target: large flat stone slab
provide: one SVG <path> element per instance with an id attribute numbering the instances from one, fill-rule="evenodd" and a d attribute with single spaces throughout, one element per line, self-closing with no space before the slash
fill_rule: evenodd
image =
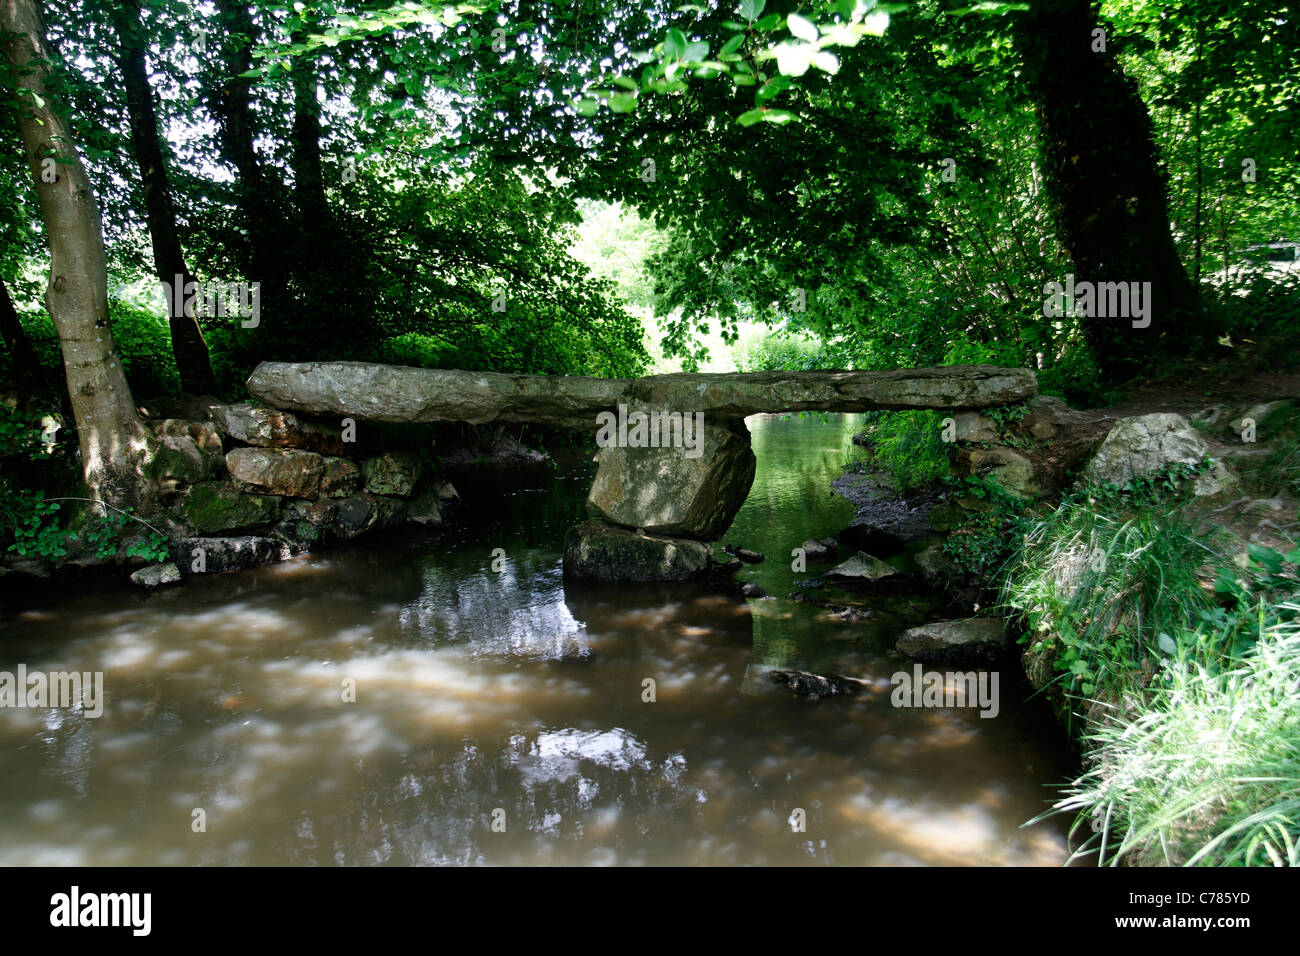
<path id="1" fill-rule="evenodd" d="M 495 421 L 544 423 L 596 430 L 596 415 L 625 403 L 631 408 L 653 408 L 703 414 L 711 420 L 741 419 L 752 414 L 817 410 L 847 412 L 874 410 L 977 408 L 1024 401 L 1037 394 L 1037 379 L 1033 370 L 972 366 L 874 371 L 826 371 L 672 374 L 633 379 L 605 379 L 576 376 L 545 376 L 412 368 L 356 362 L 264 363 L 255 368 L 246 385 L 251 396 L 276 408 L 389 422 L 467 421 L 475 424 Z"/>

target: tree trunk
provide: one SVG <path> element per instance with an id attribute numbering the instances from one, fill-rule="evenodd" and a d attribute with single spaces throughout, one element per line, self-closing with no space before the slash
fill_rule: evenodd
<path id="1" fill-rule="evenodd" d="M 380 334 L 373 312 L 372 299 L 366 292 L 370 279 L 368 264 L 370 249 L 354 240 L 345 217 L 340 217 L 330 207 L 325 187 L 321 142 L 323 134 L 318 87 L 317 61 L 304 59 L 294 65 L 292 76 L 294 100 L 290 161 L 294 179 L 294 203 L 299 215 L 299 232 L 293 236 L 297 254 L 292 256 L 296 294 L 295 309 L 311 321 L 316 345 L 308 348 L 303 357 L 329 357 L 333 342 L 342 337 L 378 338 Z M 306 32 L 293 35 L 294 42 L 304 41 Z M 303 353 L 304 343 L 295 345 Z"/>
<path id="2" fill-rule="evenodd" d="M 239 75 L 252 69 L 251 49 L 256 42 L 258 32 L 248 8 L 237 0 L 215 0 L 223 29 L 219 32 L 221 84 L 208 92 L 208 105 L 219 126 L 218 144 L 221 157 L 235 167 L 239 178 L 239 198 L 242 216 L 248 230 L 249 281 L 263 282 L 262 304 L 266 305 L 268 298 L 278 301 L 284 293 L 285 272 L 280 237 L 284 216 L 278 190 L 271 190 L 255 150 L 256 122 L 251 99 L 250 80 Z"/>
<path id="3" fill-rule="evenodd" d="M 158 123 L 146 65 L 145 33 L 140 18 L 140 0 L 119 0 L 111 13 L 120 44 L 119 64 L 123 79 L 133 146 L 141 177 L 147 223 L 151 238 L 156 271 L 161 281 L 170 287 L 180 279 L 182 291 L 194 278 L 186 264 L 177 229 L 175 210 L 159 138 Z M 174 355 L 183 389 L 195 393 L 213 393 L 216 389 L 207 346 L 192 305 L 178 314 L 174 304 L 184 296 L 179 294 L 168 297 L 169 321 Z"/>
<path id="4" fill-rule="evenodd" d="M 149 510 L 155 488 L 147 473 L 151 452 L 148 436 L 134 405 L 112 337 L 109 322 L 105 252 L 99 211 L 67 121 L 54 108 L 54 95 L 47 88 L 50 55 L 46 45 L 43 19 L 36 0 L 0 0 L 0 22 L 4 51 L 14 70 L 18 107 L 18 121 L 29 166 L 34 177 L 51 255 L 51 270 L 45 300 L 59 337 L 72 410 L 77 429 L 84 477 L 91 497 L 116 507 Z"/>
<path id="5" fill-rule="evenodd" d="M 1160 172 L 1151 121 L 1134 82 L 1123 73 L 1109 46 L 1096 52 L 1099 25 L 1090 0 L 1037 0 L 1022 19 L 1016 38 L 1038 107 L 1045 180 L 1057 205 L 1058 224 L 1078 282 L 1150 282 L 1149 327 L 1138 328 L 1126 317 L 1083 317 L 1080 322 L 1104 378 L 1118 382 L 1136 373 L 1155 351 L 1187 353 L 1211 337 L 1196 294 L 1177 255 L 1170 228 L 1165 181 Z"/>
<path id="6" fill-rule="evenodd" d="M 303 230 L 309 236 L 325 239 L 331 231 L 331 219 L 324 187 L 320 142 L 321 136 L 320 106 L 317 96 L 318 86 L 312 60 L 304 59 L 295 65 L 292 76 L 294 99 L 291 164 L 295 181 L 295 202 L 302 217 Z M 304 34 L 296 34 L 293 39 L 300 43 Z"/>

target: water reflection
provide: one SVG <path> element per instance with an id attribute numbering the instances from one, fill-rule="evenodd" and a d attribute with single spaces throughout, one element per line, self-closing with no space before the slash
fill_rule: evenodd
<path id="1" fill-rule="evenodd" d="M 106 707 L 99 720 L 71 710 L 0 709 L 0 865 L 19 864 L 954 864 L 1058 865 L 1066 856 L 1059 827 L 1018 828 L 1045 806 L 1047 784 L 1064 774 L 1048 727 L 1037 733 L 1026 712 L 1007 703 L 997 720 L 980 720 L 975 710 L 910 711 L 891 708 L 881 626 L 836 624 L 817 609 L 781 601 L 747 602 L 703 587 L 563 588 L 558 549 L 565 527 L 582 516 L 582 477 L 509 496 L 493 521 L 449 539 L 391 538 L 244 574 L 212 577 L 146 597 L 132 592 L 88 593 L 0 624 L 0 669 L 104 670 Z M 748 572 L 776 594 L 788 586 L 787 542 L 833 533 L 845 513 L 837 499 L 807 501 L 832 475 L 846 421 L 835 417 L 758 422 L 759 477 L 731 536 L 776 556 Z M 764 677 L 774 666 L 825 667 L 864 678 L 872 687 L 855 699 L 799 700 Z M 507 553 L 503 571 L 490 568 L 495 547 Z M 806 832 L 791 832 L 794 811 L 806 816 Z M 194 810 L 203 809 L 207 829 L 195 833 Z"/>

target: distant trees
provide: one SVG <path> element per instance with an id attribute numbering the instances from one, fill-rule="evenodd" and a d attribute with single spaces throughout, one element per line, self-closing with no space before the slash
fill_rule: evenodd
<path id="1" fill-rule="evenodd" d="M 143 194 L 145 218 L 150 235 L 156 272 L 160 281 L 169 285 L 181 284 L 181 302 L 184 289 L 196 280 L 185 259 L 176 223 L 176 211 L 161 143 L 153 92 L 148 80 L 147 35 L 140 18 L 140 0 L 112 0 L 111 17 L 120 45 L 119 63 L 124 89 L 132 144 Z M 194 308 L 172 309 L 169 302 L 169 324 L 173 352 L 180 380 L 185 390 L 198 393 L 214 393 L 216 389 L 207 346 Z"/>

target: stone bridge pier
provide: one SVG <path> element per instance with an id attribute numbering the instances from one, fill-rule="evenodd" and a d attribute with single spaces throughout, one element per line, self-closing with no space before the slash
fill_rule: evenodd
<path id="1" fill-rule="evenodd" d="M 1032 370 L 974 366 L 892 370 L 674 374 L 628 379 L 520 375 L 452 370 L 429 370 L 349 362 L 329 363 L 262 363 L 247 382 L 250 395 L 279 409 L 384 422 L 527 422 L 575 428 L 597 435 L 599 466 L 586 504 L 590 518 L 570 529 L 564 543 L 565 578 L 607 582 L 685 580 L 708 574 L 712 560 L 711 543 L 723 535 L 747 497 L 757 468 L 744 418 L 751 414 L 808 411 L 848 412 L 919 409 L 962 410 L 1026 401 L 1038 392 Z"/>

